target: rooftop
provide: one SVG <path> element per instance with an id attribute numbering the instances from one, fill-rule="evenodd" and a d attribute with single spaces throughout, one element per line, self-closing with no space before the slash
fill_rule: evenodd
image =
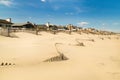
<path id="1" fill-rule="evenodd" d="M 0 23 L 7 24 L 12 24 L 12 23 L 2 19 L 0 19 Z"/>

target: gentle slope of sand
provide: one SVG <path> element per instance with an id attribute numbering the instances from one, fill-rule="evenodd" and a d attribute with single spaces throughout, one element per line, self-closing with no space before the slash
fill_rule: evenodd
<path id="1" fill-rule="evenodd" d="M 112 35 L 112 36 L 92 35 L 83 34 L 81 35 L 76 33 L 72 33 L 72 35 L 70 35 L 63 33 L 59 33 L 55 35 L 45 32 L 41 32 L 40 35 L 36 35 L 28 33 L 20 32 L 15 34 L 20 38 L 12 38 L 0 36 L 0 65 L 2 62 L 7 63 L 5 62 L 15 64 L 15 65 L 4 66 L 0 66 L 0 80 L 120 80 L 120 37 L 118 36 Z M 42 62 L 45 60 L 54 56 L 55 56 L 59 55 L 56 50 L 55 43 L 62 43 L 56 46 L 59 50 L 61 52 L 66 56 L 70 59 L 65 61 L 51 62 Z M 85 45 L 86 46 L 75 46 L 79 43 L 75 40 L 77 40 Z M 88 40 L 93 39 L 94 39 L 94 42 Z M 100 39 L 104 37 L 104 40 Z M 119 37 L 119 39 L 116 38 Z"/>

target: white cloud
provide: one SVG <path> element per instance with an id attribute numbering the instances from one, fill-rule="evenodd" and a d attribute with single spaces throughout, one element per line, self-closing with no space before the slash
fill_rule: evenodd
<path id="1" fill-rule="evenodd" d="M 74 9 L 75 9 L 77 13 L 80 13 L 84 11 L 82 9 L 78 7 L 74 7 Z"/>
<path id="2" fill-rule="evenodd" d="M 75 14 L 71 12 L 69 13 L 65 13 L 65 15 L 73 15 Z"/>
<path id="3" fill-rule="evenodd" d="M 55 5 L 54 7 L 53 5 L 53 9 L 56 10 L 60 9 L 60 6 Z"/>
<path id="4" fill-rule="evenodd" d="M 73 2 L 73 0 L 47 0 L 50 2 L 69 2 L 67 1 L 72 2 Z"/>
<path id="5" fill-rule="evenodd" d="M 120 23 L 116 22 L 114 23 L 112 24 L 114 25 L 119 25 Z"/>
<path id="6" fill-rule="evenodd" d="M 107 24 L 104 23 L 101 25 L 105 26 Z"/>
<path id="7" fill-rule="evenodd" d="M 90 23 L 86 22 L 81 22 L 77 23 L 78 25 L 78 26 L 82 27 L 88 25 Z"/>
<path id="8" fill-rule="evenodd" d="M 41 2 L 46 2 L 46 0 L 41 0 Z"/>
<path id="9" fill-rule="evenodd" d="M 9 7 L 13 5 L 13 1 L 11 0 L 0 0 L 0 5 L 3 5 Z"/>
<path id="10" fill-rule="evenodd" d="M 32 17 L 27 17 L 30 19 L 32 19 Z"/>

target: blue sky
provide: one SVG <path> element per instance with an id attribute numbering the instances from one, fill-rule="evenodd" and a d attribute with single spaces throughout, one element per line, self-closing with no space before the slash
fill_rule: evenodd
<path id="1" fill-rule="evenodd" d="M 119 31 L 120 33 L 120 0 L 0 0 L 0 17 L 1 19 L 12 18 L 12 21 L 17 23 L 20 22 L 25 22 L 30 21 L 37 24 L 44 24 L 47 22 L 51 22 L 52 24 L 63 25 L 68 24 L 72 24 L 83 27 L 94 27 L 100 29 L 110 30 L 115 31 Z"/>

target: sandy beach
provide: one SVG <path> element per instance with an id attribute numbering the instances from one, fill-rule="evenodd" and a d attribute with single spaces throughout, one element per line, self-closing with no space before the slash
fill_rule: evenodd
<path id="1" fill-rule="evenodd" d="M 0 36 L 0 80 L 120 80 L 120 36 L 116 35 L 100 35 L 84 34 L 80 34 L 82 35 L 73 32 L 71 35 L 62 32 L 55 35 L 50 33 L 44 32 L 40 32 L 39 35 L 35 35 L 30 33 L 20 32 L 14 34 L 19 37 L 17 38 L 12 38 L 8 37 Z M 68 60 L 61 61 L 45 62 L 43 61 L 45 60 L 55 56 L 59 55 L 56 49 L 56 48 L 68 58 Z M 77 45 L 82 42 L 84 46 Z M 6 66 L 5 63 L 9 63 Z M 58 43 L 56 47 L 55 44 Z M 3 63 L 5 65 L 1 65 Z"/>

